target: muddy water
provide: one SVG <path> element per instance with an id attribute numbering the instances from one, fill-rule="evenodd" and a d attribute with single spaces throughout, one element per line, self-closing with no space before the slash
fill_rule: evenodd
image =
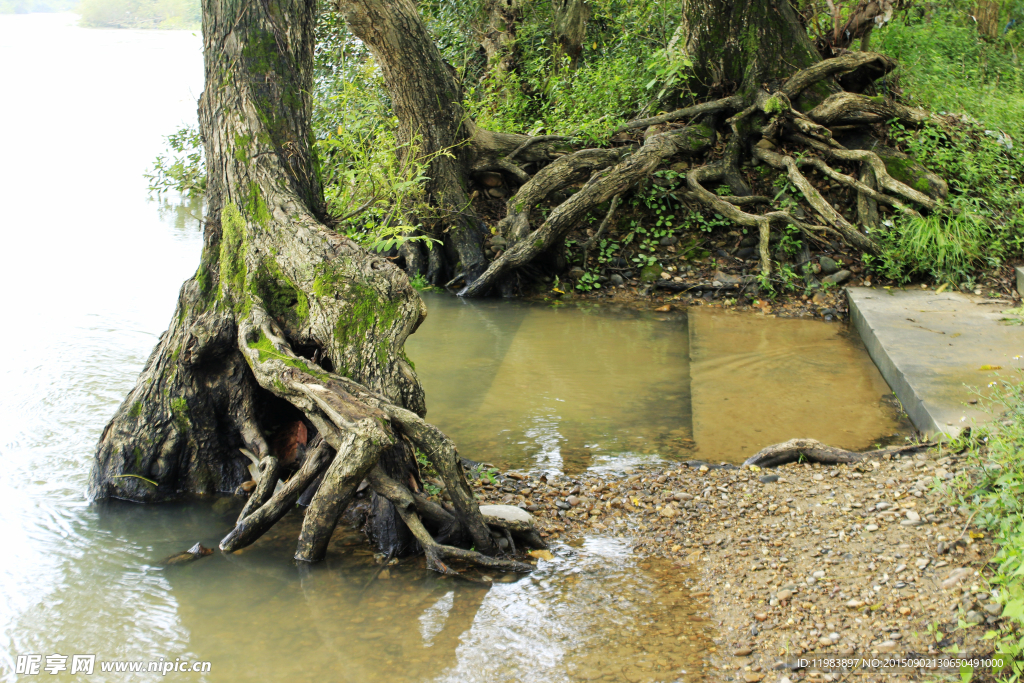
<path id="1" fill-rule="evenodd" d="M 187 566 L 163 567 L 160 560 L 200 541 L 211 547 L 233 524 L 232 501 L 192 501 L 158 506 L 88 505 L 82 497 L 94 446 L 102 427 L 130 387 L 169 318 L 180 282 L 194 272 L 202 242 L 194 207 L 150 201 L 142 174 L 161 146 L 161 136 L 193 118 L 202 78 L 200 38 L 187 32 L 79 30 L 68 15 L 0 16 L 0 89 L 11 96 L 0 110 L 0 129 L 6 132 L 0 183 L 4 209 L 0 280 L 5 296 L 5 332 L 0 339 L 0 680 L 35 680 L 13 674 L 18 655 L 95 654 L 100 661 L 209 660 L 213 669 L 206 675 L 170 674 L 168 680 L 245 681 L 689 681 L 700 672 L 710 633 L 686 595 L 687 576 L 665 563 L 635 559 L 623 538 L 604 535 L 554 549 L 558 559 L 515 581 L 496 575 L 493 588 L 449 580 L 424 572 L 414 559 L 374 579 L 374 557 L 351 530 L 339 530 L 325 563 L 305 570 L 291 564 L 299 521 L 292 517 L 254 547 L 229 558 L 218 553 Z M 686 317 L 588 308 L 556 309 L 498 302 L 471 304 L 431 296 L 431 316 L 410 347 L 429 391 L 431 416 L 455 436 L 468 456 L 521 466 L 570 471 L 713 452 L 707 433 L 736 452 L 756 442 L 711 431 L 695 377 L 732 381 L 732 366 L 714 354 L 749 342 L 740 378 L 769 393 L 768 369 L 782 363 L 776 382 L 799 360 L 771 350 L 789 344 L 780 321 L 756 320 L 745 333 L 715 344 Z M 889 431 L 863 354 L 834 327 L 807 324 L 825 337 L 799 348 L 846 349 L 799 374 L 821 396 L 878 420 L 845 420 L 858 430 L 845 445 Z M 808 409 L 786 413 L 791 425 L 817 414 Z M 102 674 L 98 669 L 89 681 L 124 681 L 126 674 Z M 129 679 L 150 682 L 164 677 L 142 672 Z M 71 681 L 67 671 L 42 678 Z"/>
<path id="2" fill-rule="evenodd" d="M 426 294 L 428 318 L 406 345 L 427 391 L 428 418 L 455 438 L 464 457 L 501 466 L 572 473 L 594 468 L 621 468 L 636 462 L 697 459 L 738 463 L 765 446 L 795 437 L 812 438 L 850 449 L 864 448 L 910 429 L 892 407 L 889 390 L 858 339 L 844 326 L 809 320 L 787 320 L 701 308 L 665 313 L 592 305 L 544 305 L 519 302 L 466 303 L 442 294 Z"/>

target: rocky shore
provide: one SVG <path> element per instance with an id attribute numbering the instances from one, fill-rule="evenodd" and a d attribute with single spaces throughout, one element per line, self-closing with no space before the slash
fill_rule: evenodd
<path id="1" fill-rule="evenodd" d="M 1001 612 L 981 573 L 996 548 L 970 525 L 966 513 L 953 506 L 942 485 L 957 476 L 963 466 L 955 454 L 934 450 L 835 467 L 795 463 L 771 470 L 691 462 L 624 471 L 620 476 L 539 476 L 510 472 L 474 479 L 483 503 L 516 505 L 533 513 L 542 536 L 550 540 L 569 540 L 584 534 L 609 534 L 631 540 L 637 553 L 669 557 L 694 576 L 689 596 L 703 607 L 719 633 L 709 656 L 715 680 L 758 681 L 841 680 L 841 675 L 783 667 L 784 661 L 811 654 L 844 656 L 946 653 L 955 645 L 960 653 L 983 654 L 992 650 L 981 637 Z M 933 673 L 857 675 L 858 681 L 932 681 Z"/>

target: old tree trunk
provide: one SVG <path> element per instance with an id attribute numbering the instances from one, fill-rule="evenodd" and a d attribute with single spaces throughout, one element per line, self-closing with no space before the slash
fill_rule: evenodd
<path id="1" fill-rule="evenodd" d="M 249 457 L 258 462 L 258 482 L 236 525 L 220 544 L 226 552 L 249 545 L 293 507 L 302 493 L 311 497 L 297 545 L 297 560 L 322 560 L 335 525 L 363 480 L 374 490 L 385 524 L 413 536 L 433 569 L 446 572 L 451 558 L 517 571 L 529 567 L 499 555 L 490 528 L 509 524 L 481 516 L 451 441 L 424 420 L 424 393 L 402 347 L 427 313 L 404 273 L 384 258 L 373 256 L 327 227 L 316 157 L 311 148 L 309 91 L 314 43 L 315 2 L 303 0 L 276 0 L 270 3 L 203 0 L 206 86 L 200 101 L 200 124 L 207 155 L 208 205 L 200 269 L 182 287 L 174 316 L 148 361 L 136 385 L 102 433 L 91 478 L 90 495 L 149 502 L 188 492 L 232 491 L 247 478 Z M 421 495 L 412 450 L 421 451 L 444 481 L 451 505 L 440 505 Z M 292 434 L 292 445 L 311 432 L 308 448 L 279 449 L 273 437 Z M 440 536 L 477 549 L 473 552 L 433 540 Z M 537 541 L 529 529 L 511 529 Z"/>

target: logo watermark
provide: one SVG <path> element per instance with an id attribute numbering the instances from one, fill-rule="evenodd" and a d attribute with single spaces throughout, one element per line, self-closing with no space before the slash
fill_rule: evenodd
<path id="1" fill-rule="evenodd" d="M 64 655 L 55 653 L 50 655 L 33 654 L 19 655 L 16 661 L 16 674 L 28 676 L 63 673 L 91 675 L 98 671 L 106 673 L 157 673 L 164 675 L 171 673 L 206 673 L 211 671 L 211 663 L 207 661 L 193 661 L 176 658 L 172 660 L 98 660 L 96 654 L 84 654 Z"/>

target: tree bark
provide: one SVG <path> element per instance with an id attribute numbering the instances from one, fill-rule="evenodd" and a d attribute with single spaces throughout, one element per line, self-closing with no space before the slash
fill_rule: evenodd
<path id="1" fill-rule="evenodd" d="M 560 66 L 558 56 L 568 59 L 568 66 L 571 70 L 576 68 L 586 35 L 586 28 L 590 15 L 590 7 L 585 0 L 552 0 L 553 20 L 552 31 L 557 48 L 556 53 L 556 68 Z"/>
<path id="2" fill-rule="evenodd" d="M 483 20 L 478 29 L 480 35 L 479 42 L 488 60 L 487 77 L 500 83 L 504 75 L 514 70 L 518 62 L 518 53 L 515 42 L 518 25 L 522 19 L 522 0 L 485 0 L 482 9 Z"/>
<path id="3" fill-rule="evenodd" d="M 765 84 L 779 83 L 795 71 L 807 67 L 821 59 L 799 21 L 788 0 L 765 2 L 758 0 L 683 0 L 683 13 L 686 39 L 685 49 L 694 63 L 699 90 L 706 93 L 737 89 L 742 96 L 751 97 Z M 831 92 L 825 89 L 817 99 L 823 99 Z"/>
<path id="4" fill-rule="evenodd" d="M 407 146 L 402 153 L 430 159 L 426 197 L 433 210 L 433 215 L 418 214 L 414 219 L 422 222 L 425 232 L 450 244 L 457 255 L 457 263 L 450 264 L 451 268 L 430 268 L 432 284 L 440 284 L 455 271 L 462 271 L 468 280 L 475 279 L 486 267 L 482 244 L 487 230 L 471 207 L 468 190 L 466 142 L 472 134 L 461 104 L 462 94 L 451 68 L 446 64 L 423 23 L 415 6 L 410 0 L 339 0 L 338 6 L 353 33 L 365 43 L 381 67 L 399 126 L 399 138 Z"/>

